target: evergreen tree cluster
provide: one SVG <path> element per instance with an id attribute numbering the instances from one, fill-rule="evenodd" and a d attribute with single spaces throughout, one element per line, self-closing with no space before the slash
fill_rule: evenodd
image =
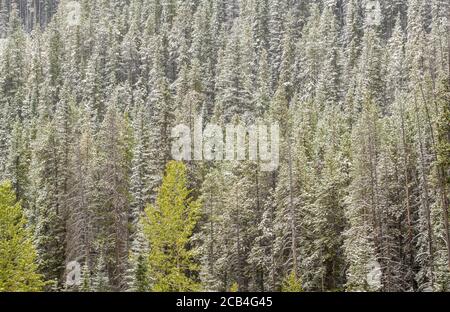
<path id="1" fill-rule="evenodd" d="M 8 256 L 0 257 L 0 290 L 153 291 L 450 291 L 449 185 L 450 181 L 450 3 L 445 0 L 145 0 L 12 1 L 0 0 L 0 180 L 10 181 L 0 187 L 0 253 Z M 258 163 L 249 161 L 205 162 L 171 162 L 171 129 L 182 123 L 193 129 L 197 116 L 220 125 L 238 121 L 248 125 L 263 120 L 280 124 L 280 166 L 275 172 L 262 172 Z M 80 285 L 66 285 L 67 264 L 78 260 L 82 268 Z M 28 281 L 9 281 L 11 274 L 29 277 Z"/>

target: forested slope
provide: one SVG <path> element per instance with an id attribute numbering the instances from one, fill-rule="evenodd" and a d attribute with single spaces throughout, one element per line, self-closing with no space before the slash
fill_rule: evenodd
<path id="1" fill-rule="evenodd" d="M 0 38 L 6 37 L 8 27 L 10 12 L 15 8 L 22 21 L 24 30 L 28 32 L 32 30 L 37 26 L 43 28 L 51 21 L 51 17 L 55 14 L 60 0 L 0 0 Z"/>
<path id="2" fill-rule="evenodd" d="M 35 248 L 26 259 L 36 264 L 46 290 L 123 291 L 177 290 L 301 291 L 450 291 L 450 254 L 449 239 L 450 127 L 449 2 L 445 0 L 189 0 L 142 0 L 20 1 L 20 8 L 2 0 L 0 8 L 0 53 L 0 180 L 10 181 L 25 216 L 29 235 Z M 198 115 L 222 125 L 237 120 L 249 125 L 261 119 L 281 125 L 280 166 L 275 172 L 263 172 L 255 161 L 171 163 L 171 129 L 177 124 L 191 124 Z M 67 284 L 67 264 L 75 260 L 82 265 L 82 285 Z M 1 281 L 12 278 L 2 271 L 9 265 L 0 263 L 0 290 L 16 290 Z M 1 203 L 0 208 L 13 206 L 7 183 L 0 190 L 9 203 Z"/>

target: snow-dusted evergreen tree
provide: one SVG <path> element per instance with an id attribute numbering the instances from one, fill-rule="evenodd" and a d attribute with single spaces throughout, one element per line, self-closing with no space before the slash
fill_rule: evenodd
<path id="1" fill-rule="evenodd" d="M 154 38 L 159 42 L 157 50 L 154 55 L 153 62 L 153 66 L 151 73 L 153 86 L 148 98 L 148 103 L 151 109 L 150 124 L 152 125 L 149 137 L 150 143 L 150 156 L 151 161 L 149 165 L 150 181 L 151 198 L 155 198 L 156 189 L 159 185 L 165 165 L 170 159 L 171 144 L 171 130 L 173 126 L 174 118 L 174 107 L 173 98 L 169 86 L 169 82 L 166 75 L 167 73 L 166 59 L 167 49 L 167 39 L 165 33 Z"/>
<path id="2" fill-rule="evenodd" d="M 0 165 L 3 172 L 6 172 L 6 165 L 8 157 L 8 149 L 11 132 L 16 121 L 22 121 L 26 114 L 25 102 L 26 62 L 25 54 L 26 50 L 26 38 L 15 6 L 13 6 L 9 19 L 8 32 L 8 39 L 2 39 L 0 67 L 0 96 L 1 112 L 0 119 L 1 123 L 0 130 Z"/>
<path id="3" fill-rule="evenodd" d="M 27 203 L 28 201 L 28 195 L 30 184 L 29 180 L 30 172 L 31 155 L 30 136 L 30 127 L 24 127 L 22 123 L 17 121 L 12 127 L 11 138 L 10 138 L 8 154 L 9 158 L 6 165 L 6 174 L 12 183 L 17 197 Z"/>
<path id="4" fill-rule="evenodd" d="M 110 281 L 108 275 L 106 262 L 104 258 L 104 256 L 102 252 L 100 252 L 100 254 L 97 260 L 97 263 L 94 270 L 94 274 L 92 278 L 92 287 L 91 289 L 96 292 L 106 292 L 111 291 Z"/>
<path id="5" fill-rule="evenodd" d="M 94 262 L 95 223 L 93 221 L 95 210 L 96 190 L 94 173 L 96 169 L 95 156 L 96 158 L 96 149 L 93 136 L 90 125 L 88 113 L 84 110 L 77 110 L 73 105 L 71 109 L 76 121 L 73 134 L 74 140 L 70 150 L 68 186 L 67 204 L 70 208 L 67 213 L 66 228 L 67 226 L 66 251 L 66 262 L 75 261 L 84 262 L 85 275 L 89 274 Z"/>
<path id="6" fill-rule="evenodd" d="M 66 230 L 64 224 L 65 203 L 64 176 L 65 165 L 61 155 L 62 146 L 60 137 L 55 122 L 49 121 L 40 126 L 35 140 L 33 143 L 32 173 L 33 185 L 34 188 L 33 192 L 36 196 L 33 209 L 36 216 L 35 237 L 38 256 L 38 261 L 39 267 L 46 280 L 54 280 L 57 286 L 59 281 L 62 281 L 65 262 L 65 252 L 64 243 Z"/>
<path id="7" fill-rule="evenodd" d="M 147 257 L 146 256 L 149 250 L 148 241 L 144 234 L 143 229 L 143 225 L 138 218 L 135 230 L 133 234 L 132 239 L 128 261 L 128 267 L 126 277 L 126 291 L 141 292 L 150 291 L 150 281 L 152 281 L 152 277 L 148 275 Z"/>
<path id="8" fill-rule="evenodd" d="M 345 239 L 344 246 L 346 261 L 349 265 L 347 272 L 347 289 L 351 291 L 376 291 L 382 287 L 380 279 L 376 278 L 373 282 L 370 275 L 372 268 L 378 264 L 377 248 L 379 248 L 381 236 L 379 214 L 379 188 L 377 176 L 377 171 L 380 125 L 378 119 L 378 109 L 370 99 L 363 103 L 362 117 L 353 131 L 352 137 L 353 147 L 353 165 L 351 174 L 353 178 L 349 186 L 349 194 L 346 200 L 347 204 L 345 214 L 349 227 L 344 234 Z"/>
<path id="9" fill-rule="evenodd" d="M 119 290 L 125 287 L 124 278 L 127 266 L 129 234 L 128 222 L 130 213 L 129 204 L 129 182 L 131 155 L 131 141 L 129 125 L 126 116 L 122 117 L 113 105 L 109 107 L 99 133 L 97 168 L 99 176 L 98 185 L 98 195 L 95 216 L 99 240 L 104 251 L 105 261 L 108 274 L 112 274 L 109 279 L 113 290 Z"/>
<path id="10" fill-rule="evenodd" d="M 200 276 L 203 286 L 206 290 L 215 291 L 225 290 L 227 287 L 225 277 L 228 272 L 226 267 L 226 263 L 223 258 L 224 251 L 221 247 L 224 242 L 224 237 L 222 234 L 225 226 L 224 217 L 222 213 L 225 209 L 226 201 L 226 189 L 225 178 L 222 170 L 218 168 L 211 170 L 205 178 L 202 188 L 202 209 L 203 219 L 202 230 L 194 239 L 200 243 L 199 250 L 201 254 L 200 260 L 202 265 L 201 267 Z"/>

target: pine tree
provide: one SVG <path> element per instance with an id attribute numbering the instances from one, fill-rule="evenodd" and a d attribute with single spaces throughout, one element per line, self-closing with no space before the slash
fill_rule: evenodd
<path id="1" fill-rule="evenodd" d="M 34 180 L 32 193 L 36 194 L 33 210 L 34 209 L 36 217 L 35 237 L 38 256 L 39 271 L 44 275 L 46 280 L 53 280 L 57 286 L 62 282 L 64 269 L 65 255 L 64 241 L 66 232 L 64 225 L 65 203 L 65 196 L 64 181 L 65 173 L 63 168 L 67 168 L 63 161 L 61 151 L 63 150 L 57 128 L 55 122 L 49 122 L 39 127 L 39 131 L 37 136 L 33 143 L 32 168 L 31 174 Z"/>
<path id="2" fill-rule="evenodd" d="M 102 244 L 105 259 L 104 259 L 108 272 L 113 272 L 110 278 L 111 286 L 116 290 L 122 289 L 125 285 L 125 274 L 127 265 L 129 234 L 128 224 L 130 212 L 129 209 L 129 181 L 131 158 L 131 139 L 127 119 L 121 116 L 112 104 L 107 111 L 99 133 L 97 168 L 99 176 L 97 205 L 95 215 L 98 219 L 97 225 L 99 229 L 97 238 Z"/>
<path id="3" fill-rule="evenodd" d="M 261 267 L 257 266 L 253 267 L 250 263 L 250 253 L 255 240 L 259 233 L 258 226 L 261 221 L 262 209 L 258 192 L 257 179 L 258 172 L 254 163 L 246 162 L 233 164 L 229 169 L 230 181 L 232 185 L 226 194 L 224 217 L 224 225 L 221 234 L 225 236 L 225 252 L 222 252 L 221 261 L 225 261 L 227 268 L 227 273 L 224 285 L 226 285 L 226 290 L 229 290 L 233 283 L 237 283 L 239 292 L 244 292 L 263 288 L 264 281 L 261 277 Z"/>
<path id="4" fill-rule="evenodd" d="M 104 257 L 103 252 L 100 252 L 100 255 L 97 261 L 97 263 L 95 267 L 94 274 L 92 281 L 92 289 L 96 292 L 106 292 L 111 291 L 111 288 L 109 279 L 106 265 Z"/>
<path id="5" fill-rule="evenodd" d="M 269 35 L 269 46 L 268 50 L 269 54 L 271 69 L 271 82 L 272 90 L 274 90 L 278 82 L 279 71 L 281 63 L 282 48 L 283 28 L 283 20 L 282 13 L 284 9 L 283 5 L 283 1 L 279 0 L 269 0 L 268 6 L 270 14 L 268 23 Z"/>
<path id="6" fill-rule="evenodd" d="M 420 290 L 434 288 L 434 279 L 435 239 L 433 233 L 433 225 L 431 219 L 431 210 L 435 199 L 432 193 L 430 182 L 430 171 L 433 148 L 426 148 L 427 144 L 433 145 L 434 128 L 429 127 L 429 107 L 428 101 L 424 97 L 428 88 L 429 62 L 426 61 L 426 54 L 428 42 L 426 34 L 426 5 L 423 1 L 417 0 L 411 0 L 408 4 L 408 25 L 407 29 L 408 33 L 407 40 L 405 47 L 405 53 L 408 66 L 408 79 L 409 101 L 411 102 L 413 121 L 414 127 L 416 131 L 416 136 L 415 140 L 418 157 L 418 177 L 417 181 L 419 194 L 418 201 L 418 220 L 419 234 L 417 242 L 418 248 L 418 260 L 421 268 L 416 277 L 417 284 Z"/>
<path id="7" fill-rule="evenodd" d="M 269 82 L 270 72 L 268 61 L 268 55 L 265 49 L 260 52 L 258 63 L 258 71 L 256 77 L 257 82 L 257 86 L 255 94 L 256 108 L 256 116 L 259 118 L 263 117 L 266 112 L 267 112 L 270 105 L 271 95 L 272 95 L 271 91 L 271 87 Z"/>
<path id="8" fill-rule="evenodd" d="M 151 190 L 151 178 L 149 164 L 151 163 L 150 154 L 150 137 L 149 139 L 150 130 L 148 125 L 149 121 L 149 112 L 145 109 L 144 105 L 140 105 L 136 110 L 134 118 L 134 144 L 131 174 L 130 186 L 132 198 L 131 204 L 132 214 L 132 221 L 136 224 L 140 217 L 141 213 L 144 209 L 146 205 L 150 200 Z"/>
<path id="9" fill-rule="evenodd" d="M 244 55 L 243 47 L 240 40 L 241 36 L 240 32 L 242 26 L 237 19 L 233 25 L 230 34 L 226 39 L 226 47 L 220 51 L 219 60 L 219 65 L 220 71 L 217 75 L 216 86 L 216 90 L 215 117 L 220 120 L 226 123 L 231 121 L 235 115 L 239 115 L 245 120 L 245 114 L 251 114 L 254 109 L 250 97 L 252 91 L 248 83 L 251 82 L 251 72 L 248 68 L 249 63 L 245 64 L 244 61 L 253 62 L 251 51 L 247 51 L 247 55 Z M 243 37 L 244 39 L 249 37 Z"/>
<path id="10" fill-rule="evenodd" d="M 31 157 L 31 148 L 30 143 L 31 139 L 30 137 L 29 128 L 18 122 L 13 125 L 13 129 L 11 135 L 10 145 L 8 153 L 9 157 L 7 165 L 7 177 L 11 180 L 17 197 L 27 203 L 27 198 L 29 191 L 29 176 Z"/>
<path id="11" fill-rule="evenodd" d="M 200 233 L 195 237 L 195 241 L 200 241 L 199 252 L 201 255 L 200 261 L 201 265 L 200 277 L 205 290 L 212 291 L 226 290 L 223 277 L 227 274 L 226 263 L 221 262 L 223 250 L 220 246 L 224 243 L 224 238 L 222 234 L 225 226 L 224 217 L 222 213 L 225 209 L 226 201 L 226 187 L 224 179 L 224 172 L 219 168 L 210 171 L 206 176 L 203 183 L 201 191 L 202 195 L 203 211 L 202 229 Z"/>
<path id="12" fill-rule="evenodd" d="M 342 80 L 345 82 L 350 82 L 351 78 L 355 73 L 357 62 L 360 52 L 360 44 L 363 33 L 363 17 L 360 9 L 361 1 L 357 0 L 350 0 L 346 3 L 345 22 L 343 29 L 343 49 L 344 59 L 343 63 L 345 79 Z"/>
<path id="13" fill-rule="evenodd" d="M 298 75 L 297 80 L 303 87 L 298 90 L 300 97 L 309 100 L 314 97 L 315 87 L 319 77 L 321 64 L 323 59 L 322 55 L 324 51 L 320 49 L 319 43 L 321 34 L 317 31 L 320 29 L 320 11 L 317 5 L 313 4 L 310 10 L 310 16 L 307 20 L 307 22 L 302 31 L 302 37 L 298 44 L 297 53 L 301 56 L 297 59 Z"/>
<path id="14" fill-rule="evenodd" d="M 350 180 L 348 173 L 349 153 L 348 137 L 344 134 L 348 131 L 345 124 L 343 115 L 339 108 L 328 105 L 320 114 L 317 126 L 312 150 L 307 150 L 307 146 L 300 145 L 302 149 L 306 149 L 301 155 L 303 162 L 308 162 L 313 166 L 310 170 L 304 169 L 299 165 L 301 192 L 299 197 L 303 204 L 302 211 L 305 217 L 300 221 L 303 229 L 300 236 L 305 235 L 300 244 L 303 257 L 302 265 L 303 273 L 302 281 L 305 289 L 328 290 L 334 291 L 344 288 L 345 278 L 342 273 L 344 269 L 343 242 L 342 236 L 345 224 L 344 211 L 344 199 L 347 194 L 346 189 Z M 308 157 L 310 152 L 314 155 L 312 159 Z"/>
<path id="15" fill-rule="evenodd" d="M 372 291 L 379 290 L 381 286 L 379 279 L 369 284 L 368 279 L 372 264 L 377 263 L 379 256 L 377 252 L 380 247 L 381 241 L 379 201 L 379 188 L 377 176 L 378 160 L 377 152 L 379 144 L 378 138 L 380 125 L 378 118 L 378 110 L 372 101 L 367 100 L 364 105 L 363 115 L 357 127 L 353 130 L 352 141 L 354 140 L 353 162 L 355 163 L 352 169 L 352 180 L 349 186 L 348 204 L 345 211 L 345 215 L 349 226 L 345 233 L 344 251 L 349 267 L 347 271 L 347 279 L 346 288 L 351 291 Z"/>
<path id="16" fill-rule="evenodd" d="M 2 39 L 2 43 L 0 63 L 0 104 L 2 108 L 0 116 L 0 165 L 3 172 L 7 171 L 5 167 L 8 159 L 7 151 L 9 144 L 10 136 L 13 126 L 16 120 L 21 121 L 26 117 L 26 108 L 24 104 L 25 95 L 26 69 L 25 71 L 26 61 L 25 57 L 26 49 L 26 37 L 19 19 L 18 13 L 15 4 L 10 14 L 8 29 L 8 39 Z"/>
<path id="17" fill-rule="evenodd" d="M 339 104 L 341 97 L 341 83 L 340 78 L 341 74 L 341 70 L 340 66 L 341 60 L 339 45 L 339 36 L 337 26 L 337 22 L 331 7 L 327 7 L 322 14 L 320 22 L 320 27 L 319 32 L 324 42 L 320 48 L 323 59 L 323 63 L 318 80 L 316 91 L 316 99 L 318 105 L 333 106 Z"/>
<path id="18" fill-rule="evenodd" d="M 6 0 L 2 0 L 0 3 L 0 38 L 4 38 L 6 36 L 7 32 L 8 11 L 7 8 L 6 4 Z"/>
<path id="19" fill-rule="evenodd" d="M 151 110 L 150 122 L 153 126 L 149 134 L 151 163 L 149 165 L 149 170 L 151 178 L 150 185 L 151 195 L 153 199 L 159 184 L 164 170 L 165 165 L 170 158 L 171 143 L 171 131 L 174 120 L 174 107 L 173 98 L 169 86 L 169 82 L 166 75 L 167 68 L 166 64 L 167 42 L 165 35 L 161 35 L 155 38 L 159 43 L 159 47 L 154 56 L 151 74 L 153 77 L 153 89 L 149 95 L 149 99 Z"/>

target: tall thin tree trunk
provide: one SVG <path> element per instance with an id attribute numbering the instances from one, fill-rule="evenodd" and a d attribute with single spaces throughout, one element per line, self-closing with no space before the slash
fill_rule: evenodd
<path id="1" fill-rule="evenodd" d="M 434 258 L 432 246 L 432 236 L 431 215 L 429 201 L 428 180 L 426 174 L 426 164 L 425 159 L 423 142 L 422 129 L 419 121 L 417 99 L 414 94 L 415 113 L 416 117 L 417 128 L 418 126 L 419 141 L 420 155 L 422 171 L 422 177 L 424 193 L 423 199 L 423 203 L 425 207 L 426 219 L 427 224 L 428 244 L 428 250 L 430 257 L 430 270 L 431 270 L 430 274 L 431 286 L 433 287 L 434 283 L 433 279 L 433 266 Z"/>
<path id="2" fill-rule="evenodd" d="M 444 221 L 446 226 L 447 242 L 448 269 L 450 272 L 450 237 L 449 220 L 448 199 L 447 195 L 447 191 L 445 191 L 443 200 L 444 199 L 446 202 L 446 210 L 444 210 Z M 450 2 L 447 2 L 447 27 L 448 55 L 448 93 L 450 93 Z M 448 133 L 447 135 L 447 139 L 450 143 L 450 133 Z M 447 103 L 447 105 L 450 105 L 450 104 Z M 442 168 L 441 166 L 441 169 L 443 172 Z"/>
<path id="3" fill-rule="evenodd" d="M 293 260 L 293 270 L 295 278 L 297 278 L 298 267 L 297 260 L 297 242 L 296 223 L 293 194 L 293 175 L 292 152 L 292 144 L 290 136 L 288 139 L 288 150 L 289 156 L 288 154 L 289 177 L 289 203 L 290 223 L 292 239 L 291 244 L 291 248 Z"/>

